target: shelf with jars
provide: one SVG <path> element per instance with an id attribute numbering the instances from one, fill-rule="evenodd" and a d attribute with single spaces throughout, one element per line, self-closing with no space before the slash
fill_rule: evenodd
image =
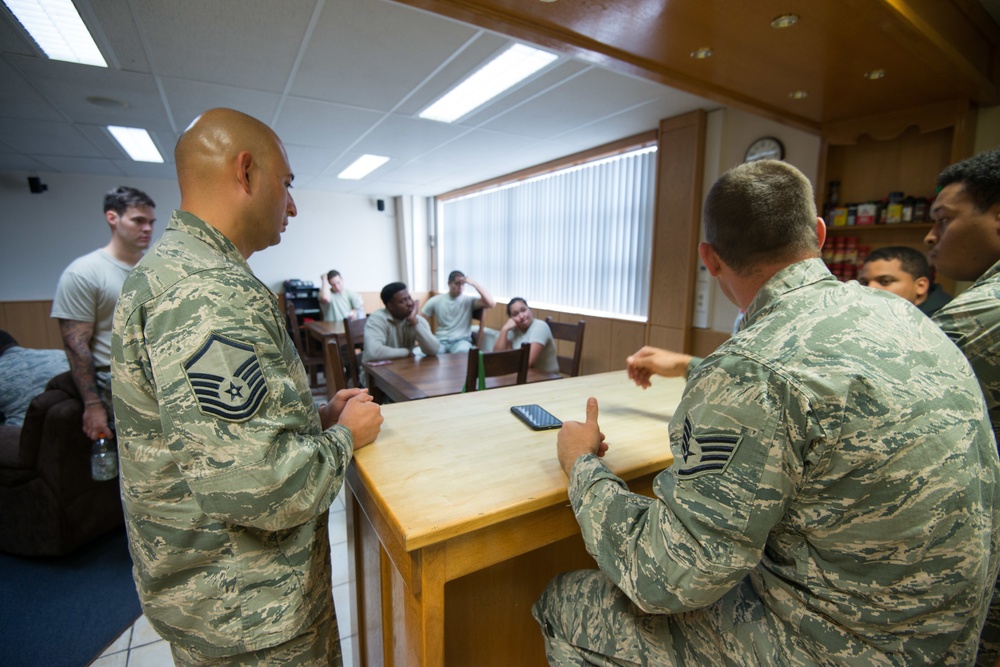
<path id="1" fill-rule="evenodd" d="M 969 156 L 972 150 L 972 132 L 975 125 L 975 110 L 967 100 L 955 100 L 896 112 L 823 124 L 821 130 L 823 138 L 818 177 L 823 186 L 817 194 L 823 206 L 829 239 L 824 250 L 824 258 L 834 255 L 838 243 L 843 243 L 842 253 L 848 257 L 838 262 L 830 258 L 831 270 L 838 268 L 842 279 L 853 279 L 866 253 L 882 247 L 904 245 L 926 252 L 924 238 L 932 226 L 928 209 L 933 200 L 937 174 L 948 165 Z M 852 239 L 855 256 L 851 259 L 847 241 Z M 951 281 L 941 280 L 946 290 L 955 287 Z M 852 216 L 855 224 L 847 224 Z"/>

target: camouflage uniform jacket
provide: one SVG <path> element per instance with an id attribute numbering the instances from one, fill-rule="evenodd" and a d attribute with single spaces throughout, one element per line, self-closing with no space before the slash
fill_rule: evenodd
<path id="1" fill-rule="evenodd" d="M 935 313 L 932 318 L 966 355 L 979 381 L 985 397 L 994 432 L 1000 442 L 1000 261 L 979 278 L 973 285 Z"/>
<path id="2" fill-rule="evenodd" d="M 739 631 L 739 617 L 713 616 L 719 643 L 732 664 L 806 665 L 821 664 L 971 664 L 987 605 L 984 592 L 998 571 L 993 549 L 1000 524 L 999 465 L 980 392 L 966 360 L 931 321 L 900 298 L 836 281 L 818 258 L 787 266 L 764 285 L 747 311 L 743 329 L 694 369 L 669 427 L 674 464 L 654 480 L 655 499 L 634 495 L 593 454 L 579 458 L 571 473 L 569 495 L 588 548 L 603 571 L 645 613 L 679 613 L 707 607 L 748 577 L 758 599 L 752 605 L 767 622 L 767 637 Z"/>
<path id="3" fill-rule="evenodd" d="M 323 431 L 304 370 L 286 330 L 274 296 L 254 275 L 236 247 L 219 231 L 186 212 L 176 210 L 161 240 L 150 250 L 127 279 L 116 309 L 112 354 L 114 397 L 118 429 L 122 496 L 137 587 L 144 612 L 157 632 L 170 642 L 216 656 L 252 651 L 281 643 L 299 634 L 332 599 L 327 510 L 339 491 L 353 448 L 351 433 L 340 425 Z"/>

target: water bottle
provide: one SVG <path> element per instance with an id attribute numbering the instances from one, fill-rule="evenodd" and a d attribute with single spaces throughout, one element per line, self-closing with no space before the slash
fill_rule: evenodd
<path id="1" fill-rule="evenodd" d="M 113 479 L 118 476 L 118 469 L 117 454 L 114 448 L 110 444 L 108 439 L 102 433 L 97 440 L 93 442 L 91 457 L 91 475 L 93 480 L 100 481 L 105 481 Z"/>

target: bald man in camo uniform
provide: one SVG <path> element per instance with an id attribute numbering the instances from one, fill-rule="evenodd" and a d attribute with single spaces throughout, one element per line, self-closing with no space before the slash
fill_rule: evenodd
<path id="1" fill-rule="evenodd" d="M 175 150 L 181 201 L 164 234 L 126 280 L 115 314 L 112 354 L 113 391 L 118 428 L 122 496 L 137 587 L 143 611 L 155 630 L 169 642 L 177 665 L 272 665 L 325 667 L 342 663 L 332 596 L 327 517 L 355 449 L 373 442 L 382 422 L 379 409 L 363 389 L 344 390 L 317 410 L 303 369 L 272 293 L 253 275 L 246 261 L 252 253 L 276 244 L 296 209 L 289 188 L 293 178 L 282 143 L 265 124 L 231 109 L 205 111 L 182 135 Z"/>
<path id="2" fill-rule="evenodd" d="M 655 375 L 688 375 L 687 386 L 668 428 L 674 464 L 654 480 L 655 499 L 633 494 L 600 460 L 608 446 L 599 428 L 597 400 L 588 400 L 586 423 L 566 422 L 558 437 L 558 459 L 569 477 L 569 497 L 587 546 L 601 570 L 566 573 L 553 580 L 534 607 L 552 665 L 858 665 L 971 664 L 989 600 L 985 594 L 997 574 L 996 546 L 1000 521 L 1000 466 L 981 392 L 964 356 L 927 317 L 898 298 L 834 279 L 819 257 L 826 226 L 816 215 L 811 185 L 797 169 L 779 161 L 747 162 L 725 174 L 712 188 L 705 204 L 706 240 L 699 248 L 702 259 L 726 295 L 747 313 L 742 330 L 705 360 L 648 347 L 629 358 L 629 375 L 642 387 Z"/>

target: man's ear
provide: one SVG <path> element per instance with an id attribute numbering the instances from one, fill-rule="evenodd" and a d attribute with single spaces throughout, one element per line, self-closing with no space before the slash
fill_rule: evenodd
<path id="1" fill-rule="evenodd" d="M 105 212 L 106 219 L 113 231 L 115 229 L 120 218 L 116 211 L 112 210 L 109 210 Z"/>
<path id="2" fill-rule="evenodd" d="M 913 281 L 916 289 L 917 296 L 923 296 L 927 294 L 929 290 L 930 286 L 930 281 L 926 276 L 922 276 Z"/>
<path id="3" fill-rule="evenodd" d="M 253 157 L 249 151 L 241 151 L 236 158 L 236 165 L 237 169 L 236 178 L 245 192 L 249 194 L 251 191 L 251 182 L 250 171 L 254 166 Z"/>
<path id="4" fill-rule="evenodd" d="M 721 261 L 711 245 L 706 242 L 700 242 L 698 248 L 699 254 L 702 260 L 709 272 L 711 276 L 715 277 L 721 272 Z"/>
<path id="5" fill-rule="evenodd" d="M 826 239 L 826 225 L 821 217 L 817 217 L 816 224 L 816 231 L 819 249 L 822 250 Z"/>

